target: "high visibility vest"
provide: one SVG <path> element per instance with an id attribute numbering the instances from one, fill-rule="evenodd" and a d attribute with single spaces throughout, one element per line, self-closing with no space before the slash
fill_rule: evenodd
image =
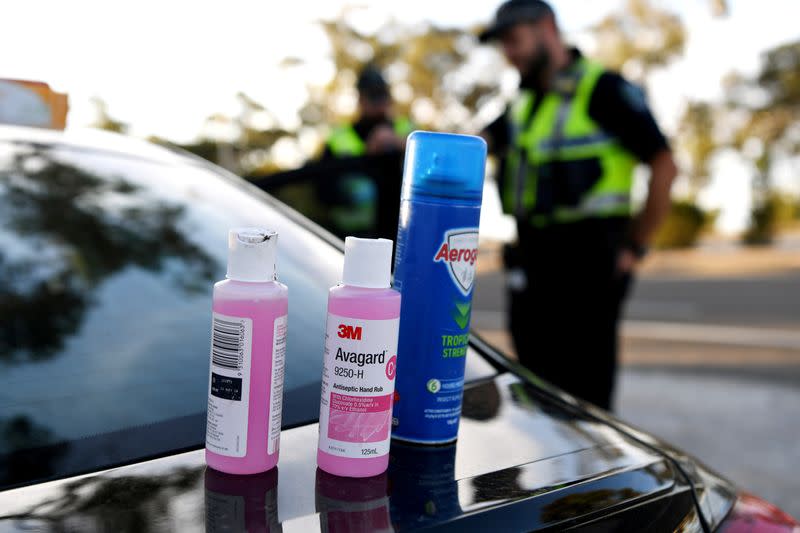
<path id="1" fill-rule="evenodd" d="M 502 194 L 504 211 L 537 227 L 576 221 L 591 217 L 625 216 L 631 213 L 630 195 L 637 158 L 620 144 L 619 140 L 602 129 L 589 115 L 589 104 L 598 80 L 604 71 L 602 66 L 581 58 L 565 72 L 559 75 L 552 90 L 544 94 L 532 117 L 536 95 L 530 90 L 522 91 L 511 109 L 512 141 L 506 164 L 505 185 Z"/>
<path id="2" fill-rule="evenodd" d="M 361 138 L 351 124 L 336 126 L 328 140 L 328 146 L 332 154 L 337 157 L 356 156 L 364 155 L 366 152 L 366 144 L 365 140 Z M 393 120 L 393 127 L 395 134 L 399 137 L 404 138 L 413 131 L 413 125 L 409 119 L 403 117 Z"/>
<path id="3" fill-rule="evenodd" d="M 375 230 L 377 207 L 377 187 L 374 179 L 359 173 L 342 175 L 338 181 L 338 187 L 345 203 L 338 205 L 334 204 L 328 206 L 329 217 L 334 226 L 333 231 L 343 235 L 366 235 Z M 351 124 L 336 127 L 328 140 L 328 146 L 332 154 L 336 157 L 354 157 L 366 155 L 366 142 L 358 134 Z M 405 137 L 414 129 L 409 119 L 399 118 L 393 121 L 393 128 L 397 137 Z"/>

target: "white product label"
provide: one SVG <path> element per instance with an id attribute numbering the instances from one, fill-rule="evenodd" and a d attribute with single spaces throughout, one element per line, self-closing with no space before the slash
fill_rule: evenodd
<path id="1" fill-rule="evenodd" d="M 319 429 L 319 449 L 333 455 L 353 458 L 385 455 L 389 450 L 392 408 L 396 368 L 399 319 L 371 320 L 352 318 L 329 314 L 327 320 Z"/>
<path id="2" fill-rule="evenodd" d="M 231 457 L 245 457 L 247 450 L 247 438 L 252 342 L 252 319 L 213 313 L 210 374 L 209 383 L 206 447 L 215 453 Z"/>
<path id="3" fill-rule="evenodd" d="M 478 253 L 478 228 L 460 228 L 445 232 L 442 242 L 433 258 L 434 262 L 442 262 L 446 265 L 452 281 L 462 294 L 467 297 L 470 293 L 474 283 L 477 257 Z"/>
<path id="4" fill-rule="evenodd" d="M 271 392 L 269 400 L 269 419 L 268 454 L 274 454 L 279 448 L 279 441 L 281 429 L 285 360 L 288 316 L 284 315 L 275 319 L 273 331 L 273 352 L 271 379 Z"/>

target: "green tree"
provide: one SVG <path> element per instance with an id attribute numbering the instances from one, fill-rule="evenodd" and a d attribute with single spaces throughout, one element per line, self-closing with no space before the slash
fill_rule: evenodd
<path id="1" fill-rule="evenodd" d="M 620 71 L 633 80 L 644 85 L 650 71 L 655 68 L 664 66 L 683 53 L 686 39 L 685 28 L 679 16 L 649 0 L 627 0 L 623 8 L 607 16 L 591 29 L 596 41 L 595 55 L 609 68 Z"/>
<path id="2" fill-rule="evenodd" d="M 677 133 L 676 146 L 684 158 L 684 170 L 689 182 L 689 198 L 692 202 L 696 201 L 697 195 L 708 182 L 710 175 L 709 165 L 711 158 L 720 146 L 714 135 L 714 128 L 715 118 L 719 113 L 716 105 L 702 101 L 688 103 L 681 117 Z"/>
<path id="3" fill-rule="evenodd" d="M 470 61 L 478 44 L 472 31 L 462 28 L 445 28 L 430 24 L 408 25 L 389 19 L 373 33 L 365 33 L 356 28 L 349 16 L 356 11 L 348 8 L 336 20 L 320 22 L 331 44 L 331 56 L 336 74 L 329 84 L 319 90 L 314 90 L 309 105 L 322 112 L 316 113 L 320 120 L 330 123 L 351 119 L 353 110 L 340 104 L 343 100 L 353 102 L 355 98 L 354 82 L 359 71 L 368 63 L 375 64 L 384 70 L 391 85 L 397 114 L 411 117 L 416 124 L 426 128 L 459 131 L 469 129 L 471 121 L 480 107 L 499 94 L 499 80 L 505 66 L 499 56 L 478 73 Z"/>
<path id="4" fill-rule="evenodd" d="M 730 78 L 727 89 L 727 108 L 746 117 L 733 136 L 732 144 L 753 166 L 752 190 L 753 198 L 750 225 L 744 236 L 745 242 L 753 244 L 768 244 L 785 220 L 784 197 L 776 191 L 772 179 L 775 162 L 782 160 L 795 161 L 800 153 L 800 75 L 800 40 L 776 47 L 765 54 L 759 73 L 751 78 L 735 75 Z"/>
<path id="5" fill-rule="evenodd" d="M 591 28 L 593 34 L 597 42 L 596 56 L 608 67 L 623 72 L 630 78 L 644 85 L 650 71 L 655 68 L 662 67 L 683 54 L 686 41 L 686 31 L 682 21 L 676 13 L 661 7 L 667 3 L 650 0 L 626 0 L 622 8 L 608 15 Z M 709 0 L 709 5 L 715 17 L 728 14 L 727 0 Z"/>
<path id="6" fill-rule="evenodd" d="M 452 131 L 473 131 L 479 127 L 478 111 L 488 102 L 499 97 L 499 84 L 505 65 L 499 56 L 478 66 L 471 62 L 478 44 L 473 32 L 468 29 L 445 28 L 429 24 L 408 25 L 390 18 L 372 32 L 361 31 L 353 20 L 362 8 L 352 7 L 343 10 L 336 18 L 319 22 L 330 43 L 330 59 L 335 74 L 324 85 L 308 85 L 309 101 L 299 110 L 300 125 L 290 130 L 280 126 L 272 113 L 274 103 L 258 102 L 241 92 L 238 96 L 242 111 L 236 116 L 217 114 L 207 118 L 205 131 L 199 142 L 182 147 L 242 174 L 261 175 L 280 170 L 274 158 L 274 148 L 278 142 L 297 143 L 303 132 L 312 132 L 318 141 L 316 147 L 304 148 L 304 157 L 311 158 L 319 154 L 331 125 L 353 119 L 357 95 L 355 85 L 358 74 L 365 65 L 372 63 L 383 69 L 390 84 L 397 116 L 409 116 L 419 127 Z M 288 70 L 307 66 L 301 58 L 288 57 L 281 62 L 281 67 Z M 221 137 L 213 132 L 225 132 Z"/>
<path id="7" fill-rule="evenodd" d="M 688 175 L 694 196 L 708 181 L 710 159 L 721 149 L 735 149 L 752 167 L 752 205 L 749 226 L 743 236 L 745 242 L 751 244 L 769 244 L 784 223 L 794 219 L 793 200 L 776 190 L 772 178 L 775 163 L 784 160 L 795 160 L 800 153 L 800 135 L 796 126 L 800 121 L 800 41 L 779 46 L 766 52 L 759 72 L 751 78 L 734 73 L 726 78 L 726 99 L 721 103 L 695 101 L 688 104 L 680 122 L 678 144 L 688 159 Z M 724 136 L 717 134 L 714 127 L 719 124 L 730 125 Z"/>

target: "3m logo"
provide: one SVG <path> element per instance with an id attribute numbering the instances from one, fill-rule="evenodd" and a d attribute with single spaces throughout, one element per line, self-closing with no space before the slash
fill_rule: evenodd
<path id="1" fill-rule="evenodd" d="M 340 324 L 338 327 L 338 337 L 343 338 L 354 340 L 362 340 L 362 326 L 357 326 L 355 327 L 351 325 Z"/>
<path id="2" fill-rule="evenodd" d="M 461 228 L 446 232 L 442 243 L 433 257 L 434 262 L 443 262 L 447 264 L 450 276 L 456 286 L 464 296 L 468 296 L 473 286 L 475 275 L 475 267 L 478 251 L 478 228 Z"/>

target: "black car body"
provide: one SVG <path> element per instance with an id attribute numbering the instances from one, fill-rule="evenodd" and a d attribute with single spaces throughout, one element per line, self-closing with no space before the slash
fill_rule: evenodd
<path id="1" fill-rule="evenodd" d="M 316 469 L 315 460 L 322 341 L 327 289 L 337 282 L 342 263 L 341 242 L 253 186 L 199 159 L 143 142 L 96 132 L 85 137 L 15 128 L 0 128 L 0 282 L 0 432 L 0 531 L 360 531 L 432 528 L 457 531 L 474 530 L 712 531 L 718 529 L 737 501 L 735 488 L 683 453 L 547 385 L 474 336 L 468 357 L 462 424 L 457 444 L 443 447 L 392 446 L 389 472 L 368 480 L 337 479 Z M 211 283 L 223 276 L 227 227 L 263 224 L 280 234 L 279 276 L 290 288 L 290 315 L 281 457 L 277 471 L 250 477 L 229 476 L 205 469 L 203 454 Z"/>

